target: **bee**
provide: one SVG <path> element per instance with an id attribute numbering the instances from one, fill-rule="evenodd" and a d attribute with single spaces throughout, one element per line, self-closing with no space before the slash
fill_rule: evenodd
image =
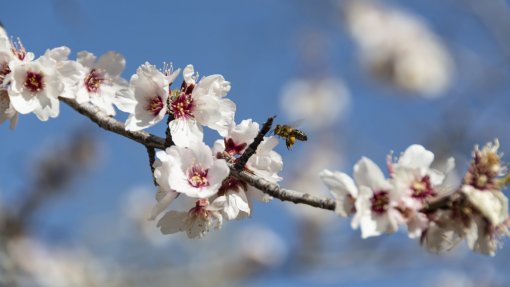
<path id="1" fill-rule="evenodd" d="M 290 125 L 276 125 L 275 129 L 274 130 L 274 134 L 277 135 L 283 139 L 283 137 L 286 141 L 286 145 L 288 150 L 291 150 L 296 140 L 305 141 L 307 141 L 307 135 L 303 132 L 302 131 L 295 128 Z"/>

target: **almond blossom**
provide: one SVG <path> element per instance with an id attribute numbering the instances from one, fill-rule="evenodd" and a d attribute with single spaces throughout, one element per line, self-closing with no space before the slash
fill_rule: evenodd
<path id="1" fill-rule="evenodd" d="M 449 159 L 445 174 L 430 167 L 434 159 L 434 154 L 420 145 L 415 144 L 408 147 L 400 157 L 396 163 L 388 162 L 391 173 L 393 183 L 399 194 L 406 194 L 402 197 L 404 213 L 407 219 L 409 235 L 412 239 L 420 236 L 422 231 L 427 227 L 428 220 L 425 214 L 419 212 L 427 203 L 438 198 L 440 193 L 447 190 L 443 185 L 447 173 L 454 168 L 454 162 L 453 157 Z"/>
<path id="2" fill-rule="evenodd" d="M 224 98 L 230 89 L 230 82 L 226 81 L 221 75 L 213 75 L 205 77 L 197 82 L 198 77 L 194 72 L 193 65 L 189 65 L 184 68 L 183 73 L 184 81 L 180 90 L 171 97 L 170 111 L 174 118 L 169 124 L 172 138 L 176 145 L 183 146 L 187 146 L 194 141 L 202 141 L 203 137 L 203 130 L 202 125 L 206 126 L 219 132 L 222 136 L 226 135 L 229 128 L 233 123 L 236 106 L 231 100 Z"/>
<path id="3" fill-rule="evenodd" d="M 213 157 L 211 149 L 202 142 L 193 142 L 188 148 L 177 146 L 172 146 L 164 151 L 157 152 L 156 155 L 159 161 L 155 166 L 155 177 L 157 182 L 165 191 L 169 191 L 173 190 L 179 193 L 182 193 L 190 197 L 199 198 L 207 198 L 217 193 L 221 186 L 223 181 L 229 175 L 229 169 L 225 160 Z"/>
<path id="4" fill-rule="evenodd" d="M 218 194 L 219 200 L 223 200 L 223 211 L 229 220 L 241 218 L 250 215 L 252 203 L 254 199 L 266 202 L 272 198 L 265 194 L 236 177 L 230 176 L 223 183 Z M 277 175 L 283 169 L 283 164 L 281 156 L 272 149 L 278 144 L 277 138 L 272 137 L 264 139 L 258 147 L 256 152 L 248 161 L 245 167 L 248 171 L 257 175 L 275 184 L 282 179 Z M 235 158 L 243 153 L 248 145 L 252 143 L 259 130 L 259 124 L 249 119 L 243 121 L 238 125 L 231 126 L 227 135 L 223 140 L 219 140 L 215 142 L 213 150 L 215 154 L 221 155 L 224 151 Z"/>
<path id="5" fill-rule="evenodd" d="M 125 124 L 127 130 L 135 131 L 144 129 L 154 125 L 162 120 L 168 111 L 167 103 L 168 101 L 168 89 L 178 74 L 180 69 L 172 73 L 170 70 L 164 73 L 160 71 L 154 66 L 147 62 L 137 69 L 137 73 L 131 77 L 129 89 L 122 89 L 117 94 L 117 105 L 119 109 L 130 114 Z"/>
<path id="6" fill-rule="evenodd" d="M 0 125 L 7 120 L 10 120 L 10 128 L 14 129 L 18 120 L 18 111 L 15 110 L 11 103 L 8 93 L 7 88 L 10 84 L 10 80 L 5 78 L 12 72 L 9 66 L 10 62 L 16 63 L 20 63 L 23 61 L 32 61 L 34 57 L 34 54 L 30 52 L 27 53 L 19 39 L 15 46 L 11 43 L 2 27 L 0 35 Z"/>
<path id="7" fill-rule="evenodd" d="M 390 233 L 395 232 L 398 228 L 398 224 L 405 222 L 397 208 L 401 197 L 396 191 L 389 181 L 385 179 L 384 174 L 374 162 L 367 158 L 363 157 L 354 167 L 354 176 L 358 189 L 358 194 L 355 204 L 356 212 L 353 218 L 351 225 L 354 229 L 361 228 L 362 238 L 377 236 L 383 233 Z"/>
<path id="8" fill-rule="evenodd" d="M 352 178 L 345 173 L 337 172 L 333 172 L 329 170 L 325 169 L 319 175 L 334 197 L 336 202 L 335 212 L 341 216 L 346 217 L 355 213 L 355 201 L 358 194 L 358 190 Z"/>
<path id="9" fill-rule="evenodd" d="M 82 66 L 83 77 L 79 80 L 77 89 L 76 100 L 79 103 L 90 102 L 106 114 L 111 116 L 115 115 L 113 104 L 116 104 L 115 99 L 115 94 L 122 89 L 127 88 L 127 82 L 119 76 L 125 68 L 125 60 L 123 56 L 118 53 L 110 51 L 103 55 L 96 61 L 96 56 L 89 52 L 85 51 L 78 52 L 77 60 Z"/>
<path id="10" fill-rule="evenodd" d="M 57 70 L 57 62 L 46 54 L 34 61 L 19 63 L 15 61 L 9 62 L 9 68 L 11 71 L 4 80 L 9 82 L 8 92 L 12 106 L 21 114 L 26 114 L 34 112 L 40 120 L 45 121 L 52 117 L 57 117 L 59 113 L 59 102 L 58 97 L 63 95 L 64 87 L 62 76 Z"/>
<path id="11" fill-rule="evenodd" d="M 188 238 L 200 238 L 210 231 L 211 227 L 218 229 L 222 226 L 223 217 L 219 211 L 221 208 L 215 205 L 215 203 L 210 204 L 208 199 L 198 199 L 193 207 L 187 211 L 169 211 L 159 220 L 157 225 L 163 234 L 171 234 L 179 232 L 186 232 Z"/>

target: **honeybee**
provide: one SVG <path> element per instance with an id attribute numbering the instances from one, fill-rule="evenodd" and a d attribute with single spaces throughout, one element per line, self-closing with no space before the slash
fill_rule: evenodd
<path id="1" fill-rule="evenodd" d="M 274 130 L 274 134 L 286 140 L 286 145 L 288 150 L 291 150 L 296 140 L 305 141 L 307 141 L 307 135 L 303 132 L 302 131 L 295 128 L 290 125 L 276 125 L 275 129 Z"/>

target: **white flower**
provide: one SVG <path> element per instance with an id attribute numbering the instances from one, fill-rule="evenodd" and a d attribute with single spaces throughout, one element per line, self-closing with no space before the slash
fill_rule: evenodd
<path id="1" fill-rule="evenodd" d="M 158 190 L 156 194 L 156 198 L 157 202 L 152 208 L 150 213 L 149 220 L 153 220 L 160 214 L 178 197 L 179 193 L 175 191 L 171 190 L 166 190 L 158 186 Z"/>
<path id="2" fill-rule="evenodd" d="M 451 56 L 441 41 L 433 32 L 426 23 L 417 16 L 393 7 L 386 7 L 375 1 L 358 1 L 351 1 L 345 10 L 348 27 L 351 33 L 361 48 L 361 55 L 373 74 L 381 80 L 388 81 L 398 87 L 408 91 L 419 93 L 425 97 L 436 97 L 447 88 L 452 79 L 453 63 Z"/>
<path id="3" fill-rule="evenodd" d="M 355 210 L 354 204 L 358 193 L 358 190 L 354 182 L 351 177 L 344 173 L 338 172 L 333 172 L 326 169 L 319 174 L 321 178 L 331 192 L 335 199 L 336 205 L 335 212 L 340 215 L 344 217 L 354 214 Z"/>
<path id="4" fill-rule="evenodd" d="M 6 90 L 1 90 L 0 88 L 0 124 L 7 120 L 10 120 L 10 128 L 13 129 L 15 128 L 18 120 L 18 113 L 13 107 L 10 101 L 8 94 Z"/>
<path id="5" fill-rule="evenodd" d="M 495 226 L 499 225 L 505 221 L 508 217 L 508 199 L 501 191 L 497 190 L 490 191 L 488 190 L 479 190 L 470 185 L 463 185 L 461 189 L 462 193 L 464 193 L 469 201 L 491 224 Z"/>
<path id="6" fill-rule="evenodd" d="M 137 73 L 131 77 L 129 89 L 120 90 L 117 94 L 117 105 L 119 109 L 130 114 L 125 124 L 127 130 L 135 131 L 144 129 L 154 125 L 163 119 L 167 112 L 168 88 L 177 75 L 179 70 L 172 73 L 173 77 L 169 78 L 154 66 L 147 62 L 137 69 Z"/>
<path id="7" fill-rule="evenodd" d="M 408 222 L 409 236 L 412 238 L 419 237 L 424 229 L 427 228 L 427 217 L 418 211 L 428 202 L 437 197 L 443 188 L 446 173 L 453 169 L 454 165 L 453 157 L 448 160 L 447 172 L 443 173 L 430 167 L 434 159 L 434 154 L 420 145 L 415 144 L 408 147 L 400 157 L 396 163 L 389 163 L 392 177 L 392 182 L 399 194 L 403 194 L 401 200 L 406 208 L 405 212 Z"/>
<path id="8" fill-rule="evenodd" d="M 356 212 L 353 218 L 351 225 L 353 229 L 361 228 L 362 238 L 366 238 L 372 236 L 377 236 L 383 233 L 390 233 L 395 232 L 398 228 L 398 224 L 404 222 L 403 217 L 397 209 L 401 194 L 397 194 L 394 188 L 385 178 L 382 172 L 376 164 L 367 158 L 363 157 L 354 167 L 354 177 L 358 187 L 358 196 L 355 203 Z"/>
<path id="9" fill-rule="evenodd" d="M 466 239 L 468 246 L 471 250 L 479 252 L 486 255 L 495 256 L 497 249 L 502 246 L 500 239 L 503 236 L 508 236 L 510 233 L 508 229 L 509 223 L 508 219 L 505 219 L 505 221 L 498 225 L 492 225 L 489 221 L 489 223 L 483 218 L 476 216 L 474 216 L 471 221 L 469 226 L 466 231 Z"/>
<path id="10" fill-rule="evenodd" d="M 127 87 L 126 81 L 119 76 L 125 68 L 125 60 L 123 56 L 115 52 L 109 52 L 101 56 L 96 63 L 96 56 L 86 51 L 82 51 L 78 53 L 77 61 L 83 66 L 84 77 L 79 80 L 76 97 L 78 103 L 90 102 L 108 115 L 115 115 L 115 111 L 113 107 L 115 103 L 115 94 L 120 90 Z"/>
<path id="11" fill-rule="evenodd" d="M 436 218 L 428 223 L 428 228 L 422 232 L 420 242 L 427 250 L 433 253 L 442 253 L 450 250 L 463 240 L 464 235 L 463 224 L 452 218 L 453 214 L 449 211 L 444 212 L 440 211 Z"/>
<path id="12" fill-rule="evenodd" d="M 190 197 L 201 198 L 207 198 L 217 193 L 223 181 L 229 175 L 229 169 L 226 161 L 212 156 L 212 151 L 208 146 L 201 142 L 193 142 L 188 148 L 177 146 L 173 146 L 163 151 L 159 151 L 156 155 L 160 162 L 155 167 L 155 174 L 157 183 L 166 191 L 174 190 L 180 193 L 183 193 Z"/>
<path id="13" fill-rule="evenodd" d="M 501 166 L 501 158 L 498 152 L 500 142 L 496 139 L 494 143 L 488 143 L 480 150 L 476 145 L 473 155 L 473 159 L 464 178 L 464 184 L 461 188 L 461 192 L 465 194 L 470 203 L 480 212 L 482 216 L 490 222 L 492 226 L 497 226 L 503 223 L 508 218 L 508 198 L 501 192 L 501 188 L 498 177 L 506 174 L 506 168 Z"/>
<path id="14" fill-rule="evenodd" d="M 228 132 L 225 136 L 223 141 L 217 141 L 212 149 L 216 152 L 215 153 L 224 151 L 228 153 L 232 156 L 241 155 L 245 150 L 253 141 L 259 131 L 259 124 L 249 119 L 243 121 L 238 125 L 233 125 L 230 127 Z"/>
<path id="15" fill-rule="evenodd" d="M 282 92 L 281 102 L 281 106 L 291 121 L 303 120 L 310 129 L 319 129 L 330 125 L 336 122 L 340 118 L 344 117 L 349 107 L 350 97 L 349 93 L 345 85 L 340 79 L 327 78 L 322 80 L 312 79 L 298 79 L 287 83 Z"/>
<path id="16" fill-rule="evenodd" d="M 11 71 L 8 75 L 5 80 L 10 82 L 8 89 L 10 100 L 12 105 L 19 113 L 24 114 L 34 112 L 40 120 L 45 121 L 50 117 L 57 117 L 59 113 L 59 102 L 58 97 L 64 94 L 64 86 L 61 75 L 57 70 L 57 62 L 46 54 L 34 61 L 18 63 L 17 61 L 11 61 L 9 67 Z"/>
<path id="17" fill-rule="evenodd" d="M 223 200 L 223 210 L 228 220 L 243 217 L 250 214 L 253 199 L 255 199 L 266 202 L 272 198 L 241 180 L 233 177 L 229 177 L 224 181 L 220 190 L 218 200 Z M 272 150 L 278 143 L 276 139 L 272 137 L 263 140 L 257 149 L 256 153 L 249 159 L 246 168 L 255 174 L 271 182 L 276 183 L 282 179 L 277 174 L 282 170 L 283 164 L 281 156 Z M 251 144 L 258 133 L 259 127 L 258 123 L 254 122 L 250 119 L 244 120 L 238 125 L 232 125 L 224 139 L 216 141 L 213 150 L 214 155 L 226 151 L 233 157 L 241 155 L 249 144 Z"/>
<path id="18" fill-rule="evenodd" d="M 10 84 L 10 78 L 8 77 L 11 72 L 11 67 L 24 62 L 28 62 L 33 60 L 34 56 L 31 52 L 27 53 L 19 40 L 18 39 L 17 46 L 13 45 L 8 38 L 4 30 L 0 26 L 0 100 L 0 124 L 7 120 L 10 120 L 10 128 L 14 129 L 18 120 L 18 113 L 14 108 L 8 95 L 8 91 L 7 90 Z"/>
<path id="19" fill-rule="evenodd" d="M 179 211 L 168 211 L 158 222 L 158 226 L 163 234 L 171 234 L 179 232 L 186 232 L 188 238 L 201 238 L 213 227 L 217 229 L 221 228 L 223 218 L 219 210 L 220 208 L 213 202 L 211 205 L 207 199 L 198 199 L 195 204 L 195 206 L 188 211 L 181 212 Z"/>
<path id="20" fill-rule="evenodd" d="M 218 203 L 218 204 L 228 220 L 239 219 L 245 216 L 249 216 L 251 211 L 249 203 L 247 196 L 245 192 L 247 189 L 247 185 L 243 182 L 233 177 L 228 177 L 224 182 L 220 190 L 219 194 L 223 194 L 214 200 Z"/>
<path id="21" fill-rule="evenodd" d="M 168 124 L 171 131 L 172 138 L 176 145 L 185 146 L 189 145 L 193 141 L 202 141 L 203 137 L 202 125 L 208 126 L 209 128 L 217 130 L 222 136 L 226 135 L 233 122 L 236 106 L 232 101 L 223 98 L 230 89 L 230 83 L 224 80 L 223 76 L 219 75 L 212 75 L 202 79 L 196 84 L 196 77 L 194 73 L 193 65 L 188 65 L 183 71 L 184 83 L 180 91 L 171 100 L 170 111 L 175 118 Z"/>
<path id="22" fill-rule="evenodd" d="M 62 78 L 62 82 L 64 85 L 64 92 L 59 96 L 67 98 L 76 98 L 77 87 L 76 83 L 84 77 L 85 73 L 82 68 L 81 64 L 75 61 L 68 60 L 69 55 L 71 51 L 68 47 L 62 46 L 50 50 L 50 49 L 45 52 L 45 56 L 47 56 L 55 61 L 56 61 L 56 70 L 61 74 Z"/>

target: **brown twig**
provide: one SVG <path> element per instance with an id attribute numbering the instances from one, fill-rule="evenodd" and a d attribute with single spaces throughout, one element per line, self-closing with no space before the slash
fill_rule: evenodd
<path id="1" fill-rule="evenodd" d="M 74 99 L 60 98 L 61 102 L 62 101 L 81 114 L 87 117 L 94 122 L 100 127 L 106 130 L 113 132 L 131 139 L 146 146 L 164 150 L 165 144 L 165 140 L 161 138 L 145 132 L 143 131 L 127 131 L 124 126 L 124 124 L 108 116 L 93 105 L 88 103 L 78 104 Z"/>
<path id="2" fill-rule="evenodd" d="M 330 210 L 334 211 L 336 205 L 335 201 L 329 198 L 318 197 L 309 194 L 287 189 L 281 188 L 276 184 L 270 182 L 262 178 L 245 171 L 237 171 L 233 165 L 230 165 L 231 174 L 241 179 L 250 185 L 258 189 L 271 196 L 279 199 L 283 201 L 289 201 L 298 204 L 298 203 L 307 205 L 323 209 Z"/>
<path id="3" fill-rule="evenodd" d="M 269 132 L 272 126 L 273 122 L 273 121 L 276 116 L 273 116 L 268 118 L 257 135 L 254 140 L 248 147 L 245 151 L 237 160 L 234 166 L 234 169 L 241 172 L 249 159 L 256 151 L 258 147 L 263 140 L 265 135 Z"/>
<path id="4" fill-rule="evenodd" d="M 155 185 L 157 188 L 158 184 L 155 177 L 154 176 L 154 171 L 155 153 L 155 149 L 152 147 L 146 147 L 149 159 L 149 162 L 152 176 L 154 185 Z"/>
<path id="5" fill-rule="evenodd" d="M 92 105 L 87 103 L 83 104 L 78 104 L 74 99 L 60 99 L 72 108 L 90 119 L 103 129 L 116 133 L 140 143 L 147 148 L 165 150 L 165 139 L 159 137 L 142 131 L 133 132 L 125 130 L 124 124 L 108 116 Z M 309 194 L 281 188 L 277 185 L 257 176 L 244 171 L 238 171 L 234 165 L 230 164 L 229 166 L 232 174 L 247 182 L 250 185 L 275 198 L 285 201 L 304 204 L 311 206 L 328 210 L 335 210 L 335 201 L 329 198 L 317 197 Z M 254 153 L 265 135 L 271 128 L 274 117 L 270 117 L 263 126 L 253 143 L 249 147 L 253 152 L 242 154 L 249 158 Z M 259 140 L 258 144 L 254 143 Z"/>

